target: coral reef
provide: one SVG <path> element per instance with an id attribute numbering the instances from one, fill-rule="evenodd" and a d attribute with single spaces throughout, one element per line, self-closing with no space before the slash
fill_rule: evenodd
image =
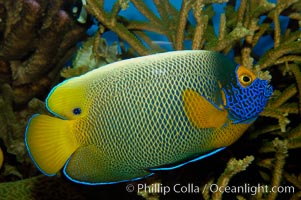
<path id="1" fill-rule="evenodd" d="M 237 160 L 233 158 L 228 161 L 227 166 L 224 171 L 218 179 L 216 185 L 220 188 L 224 188 L 228 185 L 231 178 L 236 174 L 242 171 L 246 170 L 246 169 L 254 159 L 254 157 L 252 156 L 247 156 L 247 157 L 241 160 Z M 210 197 L 210 191 L 209 187 L 205 188 L 204 189 L 203 195 L 204 199 L 214 199 L 219 200 L 217 199 L 222 199 L 222 195 L 223 193 L 222 191 L 218 191 L 212 194 L 212 197 Z M 213 183 L 213 180 L 209 182 L 212 186 Z"/>
<path id="2" fill-rule="evenodd" d="M 58 1 L 60 0 L 50 1 L 28 0 L 5 1 L 0 0 L 0 31 L 1 29 L 0 40 L 0 118 L 1 146 L 4 152 L 4 174 L 8 175 L 6 172 L 8 166 L 18 167 L 10 162 L 10 156 L 16 156 L 16 162 L 25 164 L 29 162 L 28 156 L 26 153 L 23 139 L 26 121 L 30 115 L 43 108 L 44 104 L 38 101 L 34 97 L 42 97 L 46 95 L 49 90 L 59 79 L 59 74 L 60 70 L 76 49 L 77 42 L 85 36 L 86 27 L 78 25 L 70 16 L 68 12 L 63 8 L 68 7 L 68 2 Z M 25 172 L 21 167 L 21 173 L 18 169 L 8 171 L 15 171 L 18 178 L 23 177 Z"/>
<path id="3" fill-rule="evenodd" d="M 64 68 L 61 72 L 61 76 L 65 78 L 68 78 L 80 75 L 86 72 L 110 63 L 120 60 L 118 57 L 118 49 L 117 42 L 115 42 L 110 46 L 109 46 L 104 38 L 100 38 L 98 34 L 95 34 L 94 36 L 87 39 L 78 50 L 74 59 L 73 58 L 72 67 L 71 66 Z"/>
<path id="4" fill-rule="evenodd" d="M 20 199 L 65 199 L 66 196 L 72 196 L 72 199 L 79 199 L 77 200 L 85 199 L 84 195 L 73 188 L 71 183 L 63 180 L 59 177 L 55 177 L 51 178 L 43 176 L 44 175 L 41 175 L 15 182 L 11 182 L 3 184 L 0 184 L 1 199 L 13 200 Z M 56 188 L 55 192 L 52 192 L 54 188 Z"/>
<path id="5" fill-rule="evenodd" d="M 0 48 L 0 114 L 0 130 L 1 146 L 4 153 L 4 164 L 0 178 L 5 182 L 19 180 L 13 183 L 0 183 L 0 195 L 18 188 L 28 195 L 27 199 L 31 198 L 23 184 L 35 182 L 38 186 L 40 178 L 28 178 L 38 174 L 30 162 L 24 149 L 23 136 L 26 121 L 32 113 L 46 113 L 42 100 L 51 88 L 62 76 L 69 77 L 83 73 L 96 67 L 116 60 L 120 58 L 116 53 L 116 44 L 109 46 L 105 40 L 99 38 L 110 31 L 117 35 L 123 58 L 166 51 L 165 47 L 153 39 L 153 33 L 164 37 L 164 44 L 169 43 L 173 50 L 190 49 L 202 49 L 218 51 L 233 57 L 239 63 L 253 69 L 261 77 L 269 79 L 272 74 L 271 83 L 276 91 L 259 118 L 239 141 L 221 153 L 191 166 L 174 172 L 164 172 L 149 180 L 141 180 L 151 185 L 157 183 L 171 184 L 188 181 L 194 182 L 201 187 L 215 183 L 220 186 L 249 184 L 273 187 L 294 188 L 294 192 L 258 192 L 254 195 L 249 193 L 237 193 L 227 194 L 219 192 L 213 193 L 207 190 L 204 194 L 194 194 L 188 197 L 199 199 L 292 199 L 301 199 L 301 165 L 295 158 L 300 157 L 301 145 L 301 16 L 301 0 L 280 0 L 276 1 L 258 0 L 251 1 L 245 0 L 236 1 L 218 0 L 185 0 L 177 7 L 173 1 L 153 0 L 146 1 L 136 0 L 116 0 L 110 9 L 106 7 L 107 0 L 85 0 L 83 3 L 89 14 L 95 17 L 98 22 L 98 31 L 83 46 L 73 63 L 74 68 L 63 69 L 64 64 L 76 48 L 75 44 L 82 38 L 86 28 L 75 23 L 63 9 L 66 5 L 57 0 L 53 1 L 27 0 L 8 1 L 0 0 L 1 33 Z M 126 185 L 122 184 L 118 186 L 105 187 L 106 192 L 98 187 L 94 190 L 88 189 L 91 193 L 114 195 L 116 189 L 129 198 L 138 199 L 142 197 L 149 199 L 159 199 L 163 194 L 127 193 L 124 189 Z M 120 13 L 134 7 L 144 19 L 131 19 Z M 216 15 L 214 3 L 226 3 L 223 13 Z M 179 199 L 188 194 L 167 194 L 163 199 Z M 39 189 L 48 190 L 54 186 L 43 179 L 43 184 L 52 186 Z M 245 158 L 237 161 L 232 157 Z M 68 188 L 77 188 L 71 183 Z M 85 56 L 90 62 L 82 61 Z M 213 18 L 219 18 L 219 24 Z M 58 182 L 65 179 L 57 178 Z M 93 57 L 95 61 L 88 59 Z"/>

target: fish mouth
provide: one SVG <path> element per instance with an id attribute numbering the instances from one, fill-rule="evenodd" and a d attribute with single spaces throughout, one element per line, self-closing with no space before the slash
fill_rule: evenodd
<path id="1" fill-rule="evenodd" d="M 272 85 L 268 84 L 265 91 L 264 92 L 264 96 L 268 98 L 272 95 L 273 91 L 273 89 Z"/>

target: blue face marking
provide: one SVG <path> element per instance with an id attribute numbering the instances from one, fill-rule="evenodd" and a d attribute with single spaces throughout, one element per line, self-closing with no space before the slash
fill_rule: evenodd
<path id="1" fill-rule="evenodd" d="M 224 89 L 226 96 L 227 105 L 224 107 L 229 110 L 229 118 L 235 122 L 233 123 L 241 123 L 239 122 L 249 123 L 256 119 L 263 110 L 266 105 L 269 98 L 272 94 L 273 88 L 269 85 L 267 80 L 263 80 L 256 78 L 252 84 L 245 88 L 241 86 L 235 87 L 232 85 L 230 89 L 226 90 Z"/>
<path id="2" fill-rule="evenodd" d="M 73 114 L 76 115 L 82 114 L 81 113 L 81 109 L 79 108 L 74 108 L 73 110 Z"/>

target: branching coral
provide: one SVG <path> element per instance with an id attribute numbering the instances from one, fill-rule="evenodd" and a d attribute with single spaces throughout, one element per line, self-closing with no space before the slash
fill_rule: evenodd
<path id="1" fill-rule="evenodd" d="M 222 50 L 243 37 L 252 34 L 252 32 L 241 26 L 236 27 L 235 29 L 228 34 L 227 35 L 225 29 L 221 29 L 219 39 L 210 38 L 203 39 L 203 36 L 207 27 L 208 17 L 207 13 L 202 14 L 202 8 L 208 4 L 216 2 L 227 2 L 225 1 L 214 1 L 192 0 L 183 1 L 181 8 L 178 10 L 168 1 L 154 1 L 155 4 L 160 16 L 155 15 L 152 10 L 150 10 L 145 2 L 136 0 L 131 1 L 134 5 L 147 19 L 147 21 L 127 21 L 126 23 L 122 24 L 118 22 L 118 18 L 112 19 L 120 10 L 120 1 L 116 1 L 112 9 L 111 13 L 104 10 L 104 1 L 87 0 L 86 8 L 91 14 L 95 16 L 100 23 L 117 34 L 120 38 L 124 40 L 140 55 L 145 55 L 154 52 L 165 51 L 158 46 L 153 45 L 151 40 L 144 31 L 150 31 L 165 35 L 176 51 L 178 50 L 184 49 L 184 41 L 191 38 L 193 41 L 192 47 L 195 49 L 203 48 L 213 50 Z M 193 9 L 197 24 L 197 28 L 192 28 L 192 24 L 187 21 L 188 14 L 191 9 Z M 209 36 L 215 35 L 209 31 Z M 221 26 L 225 27 L 225 23 L 221 23 Z M 204 46 L 205 41 L 209 43 Z"/>
<path id="2" fill-rule="evenodd" d="M 235 175 L 240 172 L 246 170 L 246 169 L 251 163 L 254 159 L 254 157 L 252 156 L 248 156 L 241 160 L 231 159 L 230 159 L 227 164 L 227 166 L 222 174 L 218 179 L 216 185 L 216 187 L 223 189 L 221 190 L 216 191 L 218 192 L 213 193 L 211 197 L 210 196 L 210 187 L 213 183 L 213 181 L 211 181 L 204 186 L 205 187 L 206 187 L 203 194 L 204 199 L 213 199 L 217 200 L 222 199 L 222 196 L 224 192 L 225 187 L 229 184 L 230 179 Z"/>
<path id="3" fill-rule="evenodd" d="M 25 125 L 28 118 L 37 108 L 34 103 L 27 105 L 35 97 L 43 97 L 47 92 L 55 81 L 59 79 L 59 72 L 74 51 L 77 43 L 85 34 L 85 26 L 79 26 L 63 8 L 69 3 L 57 0 L 53 1 L 27 0 L 22 0 L 10 1 L 0 0 L 0 28 L 1 32 L 0 37 L 0 121 L 0 138 L 3 143 L 2 147 L 5 153 L 16 156 L 18 162 L 24 163 L 28 158 L 26 152 L 23 138 Z M 3 169 L 6 170 L 6 164 Z M 5 162 L 9 161 L 5 159 Z"/>
<path id="4" fill-rule="evenodd" d="M 65 78 L 68 78 L 83 74 L 84 73 L 93 69 L 100 67 L 109 63 L 115 62 L 119 60 L 117 56 L 118 52 L 117 47 L 118 49 L 117 44 L 116 42 L 110 46 L 109 46 L 104 38 L 100 38 L 98 34 L 94 36 L 89 38 L 87 41 L 83 42 L 83 44 L 81 48 L 77 51 L 75 58 L 74 58 L 72 63 L 72 67 L 68 67 L 63 69 L 61 72 L 61 76 Z"/>
<path id="5" fill-rule="evenodd" d="M 64 10 L 60 9 L 62 6 L 62 1 L 49 1 L 20 0 L 16 1 L 1 1 L 0 5 L 4 14 L 1 22 L 4 28 L 2 37 L 0 43 L 0 59 L 4 62 L 9 63 L 10 69 L 12 74 L 10 83 L 14 92 L 14 100 L 17 104 L 26 103 L 35 96 L 46 88 L 50 86 L 51 82 L 56 78 L 55 75 L 50 76 L 49 72 L 57 73 L 64 63 L 68 58 L 63 57 L 70 51 L 75 51 L 72 48 L 77 41 L 83 36 L 85 29 L 75 24 Z"/>

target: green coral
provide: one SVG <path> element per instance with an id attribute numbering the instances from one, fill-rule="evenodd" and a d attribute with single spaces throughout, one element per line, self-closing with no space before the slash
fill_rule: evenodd
<path id="1" fill-rule="evenodd" d="M 51 199 L 55 200 L 64 199 L 69 199 L 80 200 L 85 199 L 84 194 L 72 187 L 70 183 L 63 181 L 58 177 L 50 178 L 42 175 L 14 182 L 9 182 L 0 184 L 0 189 L 1 199 L 6 200 L 15 200 L 20 199 L 24 200 L 37 199 Z M 54 190 L 52 189 L 57 188 Z"/>
<path id="2" fill-rule="evenodd" d="M 120 60 L 118 57 L 118 47 L 117 42 L 115 42 L 110 46 L 109 46 L 104 38 L 100 38 L 98 34 L 97 34 L 93 37 L 91 37 L 84 41 L 81 47 L 77 50 L 75 58 L 74 58 L 72 63 L 72 67 L 68 67 L 63 69 L 61 72 L 61 76 L 65 78 L 68 78 L 80 75 L 86 72 L 110 63 Z"/>

